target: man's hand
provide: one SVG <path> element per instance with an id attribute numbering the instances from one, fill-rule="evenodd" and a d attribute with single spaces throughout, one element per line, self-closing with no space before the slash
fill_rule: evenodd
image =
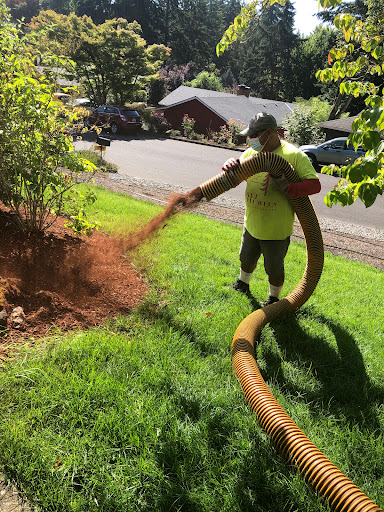
<path id="1" fill-rule="evenodd" d="M 270 175 L 275 185 L 279 190 L 283 192 L 287 192 L 289 184 L 290 183 L 286 178 L 284 173 L 283 172 L 281 178 L 276 178 L 271 175 Z"/>
<path id="2" fill-rule="evenodd" d="M 227 172 L 238 167 L 240 164 L 240 159 L 230 158 L 223 164 L 222 169 L 225 172 Z"/>

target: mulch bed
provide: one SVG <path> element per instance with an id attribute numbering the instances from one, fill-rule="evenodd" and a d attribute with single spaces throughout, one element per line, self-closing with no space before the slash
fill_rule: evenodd
<path id="1" fill-rule="evenodd" d="M 23 344 L 34 344 L 54 329 L 65 331 L 90 327 L 103 324 L 106 319 L 130 312 L 133 308 L 143 301 L 148 289 L 144 279 L 134 270 L 129 261 L 129 255 L 124 254 L 119 241 L 96 231 L 90 238 L 75 236 L 64 227 L 64 223 L 61 219 L 43 235 L 22 233 L 16 229 L 8 213 L 1 213 L 0 218 L 0 266 L 1 270 L 0 289 L 0 297 L 3 301 L 2 305 L 7 314 L 6 327 L 0 333 L 0 359 L 7 359 Z M 12 313 L 16 308 L 22 308 L 25 318 L 21 325 L 12 321 Z"/>

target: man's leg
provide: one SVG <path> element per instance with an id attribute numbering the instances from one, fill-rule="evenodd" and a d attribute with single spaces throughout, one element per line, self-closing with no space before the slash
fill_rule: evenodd
<path id="1" fill-rule="evenodd" d="M 266 305 L 270 304 L 279 300 L 280 295 L 284 282 L 285 275 L 284 270 L 284 261 L 290 242 L 290 236 L 286 240 L 276 240 L 260 241 L 260 243 L 264 258 L 264 264 L 265 270 L 268 276 L 269 284 L 269 296 L 265 304 Z"/>
<path id="2" fill-rule="evenodd" d="M 239 254 L 240 261 L 241 263 L 239 279 L 232 285 L 234 289 L 243 293 L 249 293 L 249 285 L 253 272 L 257 266 L 257 262 L 261 254 L 261 248 L 258 240 L 251 236 L 244 227 Z"/>

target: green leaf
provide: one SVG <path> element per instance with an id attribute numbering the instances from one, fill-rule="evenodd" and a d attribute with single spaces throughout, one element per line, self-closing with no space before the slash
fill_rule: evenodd
<path id="1" fill-rule="evenodd" d="M 378 162 L 371 161 L 363 159 L 363 160 L 353 164 L 349 167 L 347 175 L 350 182 L 355 183 L 360 183 L 363 179 L 368 177 L 370 178 L 374 178 L 377 176 L 378 168 Z"/>
<path id="2" fill-rule="evenodd" d="M 373 130 L 369 130 L 363 134 L 362 143 L 363 147 L 368 150 L 372 150 L 373 149 L 379 144 L 380 140 L 380 136 L 379 132 Z"/>
<path id="3" fill-rule="evenodd" d="M 358 188 L 358 196 L 368 209 L 375 201 L 377 197 L 378 193 L 378 190 L 375 184 L 368 182 L 363 182 Z"/>
<path id="4" fill-rule="evenodd" d="M 328 7 L 335 7 L 340 4 L 342 0 L 319 0 L 318 5 L 324 8 L 324 9 Z"/>
<path id="5" fill-rule="evenodd" d="M 362 167 L 363 165 L 363 171 L 364 175 L 369 177 L 372 178 L 376 177 L 378 170 L 377 163 L 369 161 L 363 161 Z"/>
<path id="6" fill-rule="evenodd" d="M 383 54 L 383 47 L 377 46 L 372 53 L 372 56 L 377 60 L 381 58 Z"/>

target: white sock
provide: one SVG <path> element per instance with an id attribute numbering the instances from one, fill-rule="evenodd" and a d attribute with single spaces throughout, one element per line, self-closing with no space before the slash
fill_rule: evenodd
<path id="1" fill-rule="evenodd" d="M 280 294 L 282 290 L 283 286 L 275 286 L 270 283 L 269 284 L 269 294 L 274 297 L 279 298 Z"/>
<path id="2" fill-rule="evenodd" d="M 249 273 L 246 272 L 241 269 L 240 268 L 240 273 L 239 280 L 247 284 L 249 284 L 252 276 L 253 272 Z"/>

